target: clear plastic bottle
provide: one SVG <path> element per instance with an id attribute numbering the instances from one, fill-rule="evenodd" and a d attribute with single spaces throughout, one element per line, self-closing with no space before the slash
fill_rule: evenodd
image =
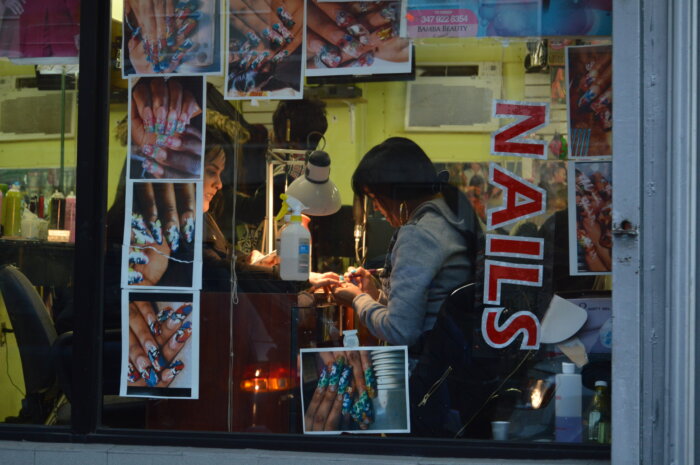
<path id="1" fill-rule="evenodd" d="M 607 382 L 598 380 L 595 384 L 595 393 L 587 411 L 585 418 L 586 422 L 586 437 L 588 441 L 604 444 L 609 444 L 611 435 L 610 427 L 611 427 L 610 403 L 609 392 Z"/>
<path id="2" fill-rule="evenodd" d="M 575 365 L 572 363 L 562 363 L 562 373 L 556 375 L 555 408 L 555 440 L 558 442 L 581 442 L 582 438 L 582 388 L 581 375 L 575 372 Z"/>

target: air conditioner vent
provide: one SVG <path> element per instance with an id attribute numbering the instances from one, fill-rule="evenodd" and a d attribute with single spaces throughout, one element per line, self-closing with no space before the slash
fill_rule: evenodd
<path id="1" fill-rule="evenodd" d="M 480 62 L 476 63 L 418 65 L 416 69 L 416 80 L 407 84 L 405 131 L 438 132 L 490 132 L 499 128 L 499 119 L 491 117 L 492 101 L 501 97 L 502 77 L 500 62 Z"/>

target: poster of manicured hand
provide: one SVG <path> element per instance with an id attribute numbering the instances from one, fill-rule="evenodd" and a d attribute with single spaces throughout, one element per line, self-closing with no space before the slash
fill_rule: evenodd
<path id="1" fill-rule="evenodd" d="M 205 77 L 200 76 L 173 76 L 168 78 L 160 77 L 129 78 L 129 160 L 128 179 L 202 179 L 202 173 L 204 146 L 204 110 L 206 99 Z"/>
<path id="2" fill-rule="evenodd" d="M 303 97 L 303 86 L 305 19 L 305 0 L 229 0 L 228 4 L 227 27 L 227 54 L 225 98 L 233 100 L 240 99 L 299 99 Z"/>
<path id="3" fill-rule="evenodd" d="M 122 365 L 120 389 L 120 395 L 138 397 L 179 398 L 198 399 L 199 343 L 199 293 L 163 293 L 122 291 Z"/>
<path id="4" fill-rule="evenodd" d="M 219 0 L 124 0 L 123 36 L 122 53 L 124 58 L 122 73 L 124 78 L 135 75 L 171 75 L 175 74 L 198 75 L 222 74 L 221 27 L 221 5 Z"/>
<path id="5" fill-rule="evenodd" d="M 325 2 L 318 0 L 309 0 L 307 8 L 306 76 L 366 75 L 377 74 L 393 74 L 410 73 L 412 64 L 411 44 L 409 40 L 400 37 L 401 3 L 396 1 L 370 2 Z"/>
<path id="6" fill-rule="evenodd" d="M 592 275 L 611 274 L 612 267 L 612 162 L 577 162 L 569 166 L 569 258 L 571 275 Z"/>
<path id="7" fill-rule="evenodd" d="M 154 182 L 127 181 L 125 217 L 124 244 L 122 251 L 122 288 L 168 290 L 201 289 L 202 247 L 202 189 L 201 182 Z"/>
<path id="8" fill-rule="evenodd" d="M 379 346 L 377 347 L 302 349 L 300 354 L 301 364 L 300 382 L 302 398 L 303 430 L 305 434 L 338 434 L 343 432 L 377 434 L 382 433 L 410 433 L 409 419 L 407 346 Z"/>
<path id="9" fill-rule="evenodd" d="M 569 159 L 580 159 L 605 158 L 612 157 L 613 113 L 612 66 L 612 45 L 602 45 L 600 46 L 572 46 L 566 48 L 567 109 L 569 130 L 568 155 Z"/>

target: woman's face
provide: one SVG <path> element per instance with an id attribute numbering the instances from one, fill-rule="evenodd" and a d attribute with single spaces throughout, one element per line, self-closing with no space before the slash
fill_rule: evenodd
<path id="1" fill-rule="evenodd" d="M 365 192 L 372 202 L 373 208 L 381 213 L 385 217 L 392 227 L 398 227 L 402 226 L 400 219 L 398 203 L 388 199 L 378 197 L 374 194 L 366 190 Z"/>
<path id="2" fill-rule="evenodd" d="M 210 155 L 208 153 L 205 159 L 204 174 L 204 186 L 203 207 L 203 211 L 206 212 L 209 210 L 211 200 L 222 187 L 221 174 L 224 168 L 225 162 L 225 154 L 223 149 L 219 148 L 218 151 Z"/>

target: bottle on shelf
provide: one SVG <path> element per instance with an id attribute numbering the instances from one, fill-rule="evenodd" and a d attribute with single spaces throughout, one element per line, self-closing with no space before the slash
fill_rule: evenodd
<path id="1" fill-rule="evenodd" d="M 75 242 L 75 231 L 76 209 L 76 197 L 72 191 L 68 195 L 65 200 L 65 229 L 70 230 L 70 235 L 69 242 Z"/>
<path id="2" fill-rule="evenodd" d="M 605 444 L 609 444 L 611 436 L 611 425 L 610 402 L 609 392 L 607 382 L 599 380 L 595 382 L 595 392 L 588 409 L 585 417 L 586 423 L 586 429 L 585 433 L 587 441 Z"/>
<path id="3" fill-rule="evenodd" d="M 50 199 L 49 228 L 54 230 L 59 229 L 64 229 L 65 221 L 65 210 L 66 200 L 63 194 L 57 189 L 53 194 Z"/>
<path id="4" fill-rule="evenodd" d="M 562 373 L 556 375 L 555 380 L 556 385 L 555 389 L 555 441 L 560 442 L 581 442 L 582 438 L 582 388 L 581 375 L 575 372 L 575 364 L 563 362 L 562 365 Z"/>
<path id="5" fill-rule="evenodd" d="M 22 215 L 22 196 L 19 185 L 18 183 L 14 183 L 5 196 L 3 203 L 3 222 L 2 220 L 4 234 L 5 236 L 18 237 L 20 236 Z"/>

